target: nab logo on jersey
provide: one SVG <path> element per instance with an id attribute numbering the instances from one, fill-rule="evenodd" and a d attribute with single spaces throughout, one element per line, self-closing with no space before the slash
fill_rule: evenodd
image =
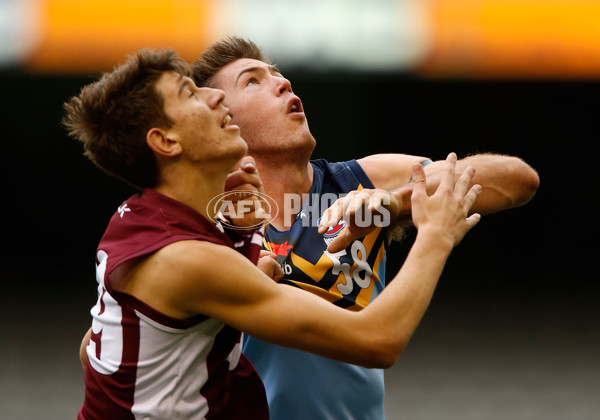
<path id="1" fill-rule="evenodd" d="M 270 248 L 272 252 L 276 254 L 277 256 L 282 255 L 287 257 L 289 253 L 290 250 L 293 249 L 293 245 L 288 245 L 288 241 L 283 242 L 285 243 L 279 244 L 271 242 L 268 243 Z"/>
<path id="2" fill-rule="evenodd" d="M 323 234 L 323 238 L 326 244 L 329 245 L 334 239 L 346 226 L 346 224 L 344 220 L 343 219 L 339 221 L 337 225 L 331 227 Z M 317 224 L 320 223 L 320 217 L 317 223 Z"/>

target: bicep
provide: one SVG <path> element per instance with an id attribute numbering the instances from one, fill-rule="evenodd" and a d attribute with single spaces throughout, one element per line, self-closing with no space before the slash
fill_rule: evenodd
<path id="1" fill-rule="evenodd" d="M 412 166 L 416 163 L 419 163 L 427 159 L 426 157 L 401 154 L 377 154 L 358 159 L 357 161 L 370 179 L 373 184 L 376 188 L 392 189 L 409 182 L 412 170 Z"/>

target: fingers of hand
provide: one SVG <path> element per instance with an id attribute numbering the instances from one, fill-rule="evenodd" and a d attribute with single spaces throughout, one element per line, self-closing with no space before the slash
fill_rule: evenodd
<path id="1" fill-rule="evenodd" d="M 447 157 L 445 161 L 444 168 L 438 191 L 443 191 L 449 189 L 454 191 L 455 177 L 455 166 L 456 168 L 457 157 L 455 153 L 451 152 Z"/>
<path id="2" fill-rule="evenodd" d="M 240 200 L 253 200 L 256 196 L 257 188 L 251 184 L 246 183 L 238 185 L 233 188 L 228 190 L 227 198 L 229 201 L 236 202 Z"/>
<path id="3" fill-rule="evenodd" d="M 263 192 L 263 187 L 262 182 L 260 178 L 256 172 L 252 173 L 248 173 L 241 170 L 238 170 L 229 174 L 226 179 L 225 191 L 242 190 L 252 191 L 257 192 Z"/>
<path id="4" fill-rule="evenodd" d="M 373 195 L 370 202 L 369 207 L 370 212 L 375 215 L 382 215 L 382 209 L 386 209 L 388 214 L 392 215 L 392 219 L 399 215 L 402 208 L 402 203 L 396 197 L 393 192 L 386 190 L 381 189 L 377 189 Z M 404 188 L 404 191 L 412 193 L 412 187 L 408 188 Z"/>
<path id="5" fill-rule="evenodd" d="M 469 229 L 476 225 L 480 220 L 481 219 L 481 215 L 479 213 L 475 213 L 466 218 L 467 225 Z"/>
<path id="6" fill-rule="evenodd" d="M 340 234 L 327 246 L 327 251 L 331 253 L 335 253 L 343 250 L 348 247 L 353 240 L 356 239 L 351 233 L 348 228 L 344 228 Z"/>
<path id="7" fill-rule="evenodd" d="M 478 184 L 474 184 L 471 188 L 466 195 L 464 195 L 463 201 L 465 208 L 466 212 L 470 211 L 474 204 L 477 198 L 481 192 L 483 188 Z"/>
<path id="8" fill-rule="evenodd" d="M 227 176 L 226 181 L 225 190 L 230 191 L 236 189 L 247 189 L 262 192 L 263 187 L 254 159 L 250 156 L 244 156 Z"/>
<path id="9" fill-rule="evenodd" d="M 413 190 L 413 186 L 412 182 L 404 185 L 390 192 L 393 199 L 390 205 L 397 205 L 397 210 L 400 212 L 410 212 L 411 206 L 411 199 Z M 392 206 L 392 210 L 394 209 Z"/>
<path id="10" fill-rule="evenodd" d="M 267 250 L 261 250 L 260 249 L 259 258 L 268 257 L 275 259 L 277 258 L 277 256 L 274 252 Z"/>
<path id="11" fill-rule="evenodd" d="M 480 221 L 481 217 L 480 213 L 474 213 L 469 216 L 469 213 L 482 190 L 482 187 L 478 184 L 474 184 L 464 196 L 461 201 L 462 203 L 462 214 L 464 218 L 464 225 L 463 225 L 466 229 L 464 230 L 463 235 Z"/>
<path id="12" fill-rule="evenodd" d="M 356 207 L 360 205 L 360 192 L 352 191 L 345 196 L 336 200 L 330 207 L 323 212 L 318 229 L 319 233 L 324 233 L 329 227 L 334 226 L 343 218 L 347 218 L 349 219 L 353 217 Z"/>
<path id="13" fill-rule="evenodd" d="M 345 196 L 339 199 L 338 200 L 343 209 L 343 213 L 347 213 L 353 209 L 355 205 L 355 202 L 360 192 L 359 192 L 355 190 L 348 192 Z"/>
<path id="14" fill-rule="evenodd" d="M 234 169 L 238 170 L 239 169 L 240 169 L 246 172 L 254 172 L 256 171 L 256 167 L 254 158 L 251 156 L 247 155 L 243 157 L 242 157 L 235 166 Z"/>
<path id="15" fill-rule="evenodd" d="M 362 213 L 364 209 L 369 203 L 372 197 L 373 190 L 366 190 L 356 191 L 351 195 L 347 197 L 349 198 L 347 208 L 346 206 L 345 214 L 348 220 L 352 220 L 358 213 Z"/>
<path id="16" fill-rule="evenodd" d="M 282 267 L 278 264 L 277 264 L 273 273 L 272 278 L 273 280 L 277 282 L 284 277 L 284 272 Z"/>
<path id="17" fill-rule="evenodd" d="M 456 182 L 454 188 L 456 194 L 462 197 L 466 194 L 469 188 L 469 185 L 475 173 L 475 169 L 469 165 L 462 173 Z"/>
<path id="18" fill-rule="evenodd" d="M 344 205 L 343 198 L 339 198 L 330 207 L 323 212 L 320 223 L 318 228 L 318 232 L 322 234 L 327 231 L 329 227 L 334 226 L 343 218 L 344 209 Z"/>
<path id="19" fill-rule="evenodd" d="M 245 184 L 249 184 L 247 180 L 249 175 L 241 169 L 236 169 L 228 174 L 226 178 L 225 191 L 230 191 L 235 189 L 239 189 L 239 187 Z"/>
<path id="20" fill-rule="evenodd" d="M 414 223 L 418 226 L 424 223 L 447 224 L 447 232 L 455 232 L 459 241 L 465 232 L 479 222 L 481 216 L 478 214 L 468 215 L 472 208 L 478 196 L 481 192 L 481 185 L 475 185 L 469 188 L 470 184 L 475 172 L 474 168 L 469 167 L 456 179 L 456 166 L 457 158 L 455 153 L 450 153 L 446 160 L 439 186 L 432 196 L 427 196 L 425 190 L 425 182 L 421 182 L 419 167 L 415 167 L 413 179 L 417 182 L 413 185 L 413 206 L 412 210 Z M 453 226 L 459 230 L 454 230 Z"/>
<path id="21" fill-rule="evenodd" d="M 374 211 L 379 209 L 390 204 L 391 200 L 391 195 L 387 191 L 381 190 L 375 190 L 371 196 L 369 200 L 368 208 Z"/>
<path id="22" fill-rule="evenodd" d="M 399 206 L 396 199 L 387 190 L 375 189 L 364 189 L 359 191 L 353 191 L 349 193 L 344 197 L 339 199 L 331 206 L 323 212 L 318 229 L 321 234 L 327 231 L 328 227 L 334 226 L 343 218 L 349 226 L 354 226 L 356 220 L 370 220 L 369 218 L 381 214 L 381 209 L 393 206 L 396 211 Z"/>
<path id="23" fill-rule="evenodd" d="M 258 268 L 271 278 L 276 281 L 283 277 L 284 273 L 281 267 L 276 260 L 268 256 L 264 258 L 260 258 L 257 264 Z"/>
<path id="24" fill-rule="evenodd" d="M 426 187 L 426 178 L 425 173 L 423 167 L 419 164 L 415 164 L 412 168 L 412 180 L 413 186 L 411 196 L 411 200 L 414 201 L 427 196 Z"/>

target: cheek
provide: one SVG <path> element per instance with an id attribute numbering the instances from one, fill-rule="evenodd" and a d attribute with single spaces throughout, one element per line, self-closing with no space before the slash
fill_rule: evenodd
<path id="1" fill-rule="evenodd" d="M 229 109 L 233 115 L 233 119 L 247 120 L 253 118 L 257 115 L 257 109 L 260 104 L 255 101 L 254 103 L 248 98 L 241 98 L 236 101 L 234 106 L 229 105 Z"/>
<path id="2" fill-rule="evenodd" d="M 230 108 L 233 116 L 232 123 L 239 126 L 242 132 L 251 130 L 254 131 L 258 127 L 264 124 L 263 118 L 261 115 L 262 113 L 256 107 L 248 106 L 240 106 L 235 108 Z"/>

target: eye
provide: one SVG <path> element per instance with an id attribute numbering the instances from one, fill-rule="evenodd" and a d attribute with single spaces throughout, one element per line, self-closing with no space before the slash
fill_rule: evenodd
<path id="1" fill-rule="evenodd" d="M 257 84 L 259 83 L 258 80 L 254 77 L 252 77 L 248 79 L 246 83 L 246 86 Z"/>

